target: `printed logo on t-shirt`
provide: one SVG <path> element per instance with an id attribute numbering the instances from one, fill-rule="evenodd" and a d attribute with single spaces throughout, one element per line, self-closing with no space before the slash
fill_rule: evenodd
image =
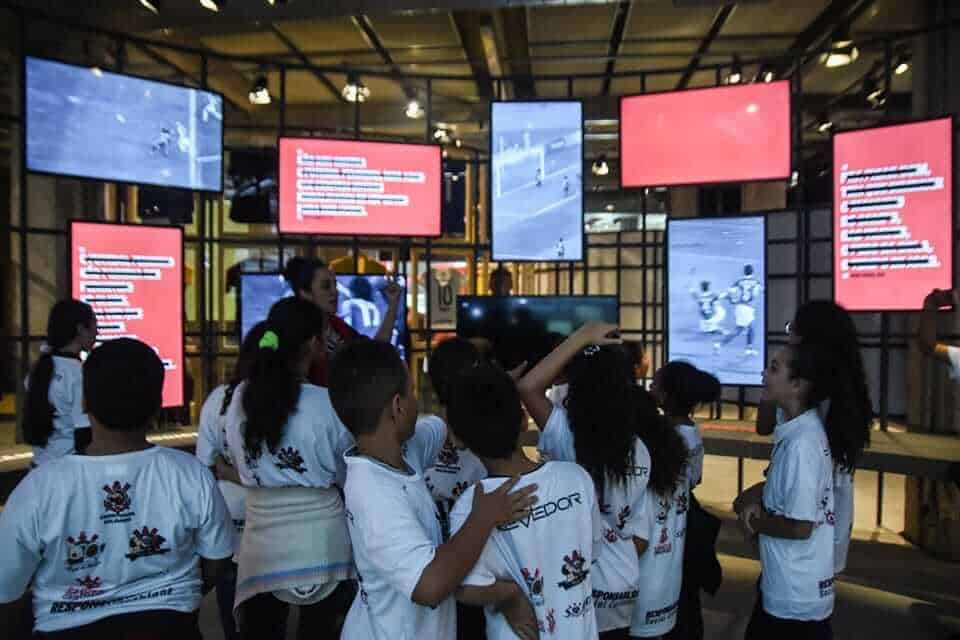
<path id="1" fill-rule="evenodd" d="M 530 509 L 527 514 L 519 520 L 509 524 L 497 526 L 499 531 L 509 531 L 520 526 L 527 528 L 534 522 L 548 518 L 556 514 L 570 509 L 577 505 L 582 504 L 581 494 L 578 491 L 567 496 L 559 498 L 558 500 L 540 504 Z"/>
<path id="2" fill-rule="evenodd" d="M 574 549 L 569 555 L 565 555 L 563 559 L 562 575 L 566 578 L 558 583 L 561 588 L 568 590 L 582 583 L 587 577 L 589 573 L 589 569 L 585 566 L 586 562 L 584 557 L 579 550 Z"/>
<path id="3" fill-rule="evenodd" d="M 363 585 L 363 580 L 362 575 L 357 574 L 359 589 L 359 593 L 361 601 L 364 605 L 368 605 L 368 594 L 365 589 Z"/>
<path id="4" fill-rule="evenodd" d="M 604 536 L 606 540 L 610 543 L 615 543 L 619 537 L 614 529 L 604 528 Z"/>
<path id="5" fill-rule="evenodd" d="M 125 555 L 129 560 L 134 561 L 139 558 L 168 553 L 171 549 L 161 547 L 166 539 L 158 533 L 156 528 L 151 529 L 145 526 L 139 530 L 135 530 L 129 540 L 129 553 Z"/>
<path id="6" fill-rule="evenodd" d="M 686 493 L 682 493 L 677 496 L 677 502 L 676 515 L 682 515 L 688 511 L 688 497 Z"/>
<path id="7" fill-rule="evenodd" d="M 127 522 L 132 519 L 135 515 L 131 510 L 132 499 L 130 493 L 132 486 L 129 482 L 122 484 L 118 481 L 114 481 L 112 485 L 104 485 L 102 488 L 106 495 L 103 502 L 103 506 L 106 512 L 101 516 L 101 520 L 106 524 Z"/>
<path id="8" fill-rule="evenodd" d="M 566 618 L 574 618 L 586 615 L 591 610 L 592 596 L 587 596 L 584 600 L 575 602 L 571 604 L 565 609 L 564 616 Z"/>
<path id="9" fill-rule="evenodd" d="M 824 598 L 832 596 L 834 592 L 834 578 L 831 578 L 819 581 L 819 585 L 820 597 Z"/>
<path id="10" fill-rule="evenodd" d="M 67 550 L 66 569 L 72 572 L 94 568 L 100 564 L 100 557 L 105 547 L 99 540 L 99 536 L 95 533 L 89 537 L 84 531 L 75 537 L 71 536 L 66 537 Z"/>
<path id="11" fill-rule="evenodd" d="M 638 596 L 639 590 L 633 590 L 621 592 L 610 592 L 594 589 L 592 592 L 594 607 L 598 609 L 610 609 L 622 606 L 628 606 L 632 607 Z"/>
<path id="12" fill-rule="evenodd" d="M 668 606 L 660 609 L 647 611 L 645 618 L 645 624 L 650 625 L 656 625 L 667 621 L 673 616 L 678 604 L 676 602 Z"/>
<path id="13" fill-rule="evenodd" d="M 664 553 L 669 553 L 672 548 L 672 543 L 667 529 L 664 525 L 661 530 L 661 534 L 657 545 L 654 548 L 656 556 Z"/>
<path id="14" fill-rule="evenodd" d="M 830 487 L 822 498 L 820 508 L 824 515 L 824 520 L 817 523 L 821 525 L 824 521 L 831 526 L 835 526 L 835 515 L 834 511 L 829 509 L 830 495 L 832 492 L 832 487 Z"/>
<path id="15" fill-rule="evenodd" d="M 608 503 L 604 503 L 601 499 L 598 502 L 598 508 L 601 514 L 607 515 L 611 513 L 613 507 Z"/>
<path id="16" fill-rule="evenodd" d="M 541 633 L 553 634 L 556 629 L 555 609 L 549 609 L 545 617 L 545 620 L 538 620 L 538 628 Z"/>
<path id="17" fill-rule="evenodd" d="M 618 529 L 623 530 L 627 522 L 631 516 L 631 509 L 629 505 L 625 505 L 618 513 L 617 520 L 617 525 Z"/>
<path id="18" fill-rule="evenodd" d="M 466 489 L 470 486 L 468 482 L 464 481 L 456 482 L 452 489 L 452 495 L 455 499 L 460 497 Z"/>
<path id="19" fill-rule="evenodd" d="M 626 475 L 632 477 L 645 477 L 648 475 L 649 471 L 648 467 L 644 466 L 639 466 L 633 465 L 628 468 Z"/>
<path id="20" fill-rule="evenodd" d="M 461 472 L 460 461 L 460 454 L 454 445 L 448 439 L 444 444 L 437 457 L 437 463 L 434 468 L 438 473 L 454 474 Z"/>
<path id="21" fill-rule="evenodd" d="M 75 584 L 67 588 L 62 597 L 65 600 L 70 601 L 101 596 L 105 592 L 101 589 L 102 583 L 101 578 L 87 575 L 85 578 L 79 578 L 75 580 Z"/>
<path id="22" fill-rule="evenodd" d="M 544 605 L 543 589 L 544 579 L 537 567 L 531 575 L 529 568 L 522 568 L 522 575 L 524 579 L 532 605 L 536 607 Z"/>
<path id="23" fill-rule="evenodd" d="M 659 525 L 664 525 L 667 520 L 669 510 L 671 506 L 669 500 L 662 497 L 658 500 L 658 510 L 656 516 L 656 523 Z"/>
<path id="24" fill-rule="evenodd" d="M 301 474 L 305 473 L 307 469 L 304 465 L 304 460 L 299 451 L 295 447 L 280 448 L 275 458 L 276 465 L 278 469 L 288 469 Z"/>

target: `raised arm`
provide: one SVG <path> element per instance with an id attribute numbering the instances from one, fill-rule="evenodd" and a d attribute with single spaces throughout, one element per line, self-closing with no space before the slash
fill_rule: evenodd
<path id="1" fill-rule="evenodd" d="M 392 332 L 396 322 L 400 299 L 403 294 L 403 288 L 398 285 L 395 281 L 391 281 L 383 291 L 388 302 L 388 306 L 382 322 L 376 334 L 374 339 L 381 342 L 389 342 L 392 336 Z"/>

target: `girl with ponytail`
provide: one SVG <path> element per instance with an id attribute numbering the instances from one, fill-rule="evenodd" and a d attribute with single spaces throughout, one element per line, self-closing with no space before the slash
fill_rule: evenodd
<path id="1" fill-rule="evenodd" d="M 97 320 L 92 308 L 83 302 L 71 299 L 57 302 L 52 308 L 48 318 L 46 342 L 27 379 L 23 423 L 24 439 L 33 446 L 33 465 L 37 466 L 65 455 L 82 452 L 90 442 L 90 423 L 83 410 L 81 352 L 93 349 L 97 334 Z"/>
<path id="2" fill-rule="evenodd" d="M 340 620 L 352 597 L 353 562 L 343 503 L 337 486 L 343 483 L 345 473 L 343 454 L 354 441 L 337 417 L 326 389 L 305 382 L 325 324 L 322 311 L 315 305 L 293 296 L 279 301 L 272 306 L 244 381 L 237 387 L 226 414 L 226 445 L 247 494 L 245 527 L 238 554 L 237 590 L 234 603 L 242 638 L 275 637 L 284 624 L 290 603 L 300 607 L 300 636 L 308 631 L 320 637 L 338 637 Z"/>

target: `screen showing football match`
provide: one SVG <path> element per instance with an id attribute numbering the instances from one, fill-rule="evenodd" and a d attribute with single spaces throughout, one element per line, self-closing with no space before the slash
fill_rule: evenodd
<path id="1" fill-rule="evenodd" d="M 781 81 L 649 94 L 621 98 L 620 109 L 621 183 L 622 187 L 637 187 L 785 179 L 791 175 L 791 131 L 789 82 Z"/>
<path id="2" fill-rule="evenodd" d="M 725 385 L 760 385 L 765 364 L 766 301 L 765 222 L 763 216 L 725 218 L 668 220 L 667 232 L 668 290 L 668 360 L 685 360 L 712 374 Z"/>
<path id="3" fill-rule="evenodd" d="M 436 236 L 441 233 L 441 195 L 442 191 L 441 150 L 439 146 L 308 138 L 281 138 L 279 144 L 279 229 L 284 233 L 350 235 Z"/>
<path id="4" fill-rule="evenodd" d="M 584 223 L 583 219 L 582 136 L 582 104 L 578 101 L 518 102 L 492 102 L 491 113 L 491 197 L 492 251 L 494 260 L 579 261 L 583 259 Z"/>
<path id="5" fill-rule="evenodd" d="M 841 133 L 834 135 L 834 295 L 837 302 L 852 311 L 919 310 L 927 293 L 933 288 L 950 289 L 953 281 L 952 162 L 952 121 L 948 118 Z"/>
<path id="6" fill-rule="evenodd" d="M 113 73 L 96 68 L 76 66 L 39 58 L 26 57 L 26 161 L 28 170 L 67 176 L 217 192 L 222 190 L 223 98 L 216 93 Z"/>
<path id="7" fill-rule="evenodd" d="M 180 227 L 171 227 L 73 222 L 71 226 L 71 263 L 72 297 L 93 306 L 98 322 L 98 342 L 103 342 L 124 337 L 137 339 L 154 348 L 164 365 L 163 407 L 178 407 L 184 404 L 183 381 L 183 233 Z"/>

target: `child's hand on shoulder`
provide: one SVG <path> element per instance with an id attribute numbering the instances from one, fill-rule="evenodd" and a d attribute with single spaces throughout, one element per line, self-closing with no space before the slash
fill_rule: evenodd
<path id="1" fill-rule="evenodd" d="M 477 482 L 474 486 L 474 491 L 472 513 L 491 528 L 513 522 L 525 516 L 537 501 L 535 493 L 538 487 L 534 483 L 511 493 L 511 491 L 520 480 L 519 476 L 515 476 L 490 493 L 484 493 L 482 482 Z"/>

